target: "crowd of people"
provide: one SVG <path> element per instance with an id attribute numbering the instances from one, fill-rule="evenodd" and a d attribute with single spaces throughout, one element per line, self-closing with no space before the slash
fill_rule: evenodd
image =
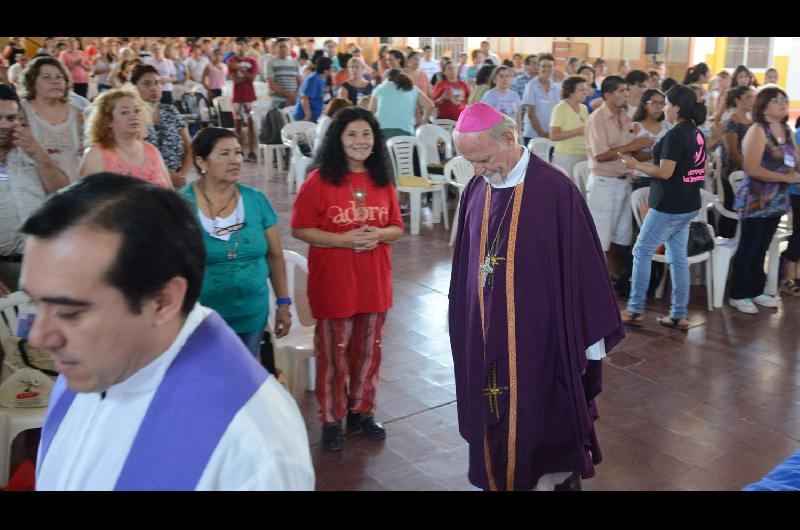
<path id="1" fill-rule="evenodd" d="M 316 327 L 317 396 L 325 450 L 338 451 L 344 446 L 343 419 L 375 440 L 387 435 L 373 417 L 381 357 L 381 332 L 392 298 L 390 245 L 402 235 L 403 224 L 384 141 L 395 136 L 408 136 L 433 116 L 462 124 L 462 114 L 477 103 L 489 106 L 502 120 L 507 152 L 529 164 L 530 155 L 516 148 L 538 138 L 551 140 L 554 149 L 546 158 L 571 179 L 577 163 L 588 162 L 586 202 L 602 250 L 610 260 L 612 245 L 631 262 L 628 272 L 621 266 L 615 286 L 631 294 L 620 323 L 641 327 L 653 253 L 665 243 L 673 281 L 671 313 L 658 323 L 671 328 L 688 329 L 689 274 L 687 252 L 689 226 L 699 210 L 707 160 L 719 145 L 725 208 L 737 211 L 740 221 L 722 220 L 716 228 L 720 236 L 739 237 L 730 290 L 730 305 L 745 313 L 757 313 L 756 305 L 777 307 L 775 298 L 765 293 L 764 258 L 782 215 L 794 210 L 794 234 L 783 256 L 788 267 L 781 291 L 800 297 L 798 213 L 800 206 L 797 137 L 788 124 L 788 98 L 772 68 L 762 88 L 745 65 L 713 77 L 704 62 L 689 68 L 681 82 L 666 76 L 666 65 L 659 61 L 646 70 L 633 69 L 624 59 L 610 75 L 606 61 L 569 58 L 561 70 L 550 53 L 501 60 L 486 41 L 470 54 L 433 58 L 431 48 L 398 50 L 385 45 L 370 65 L 356 44 L 341 52 L 332 40 L 317 49 L 314 39 L 280 38 L 104 38 L 85 46 L 78 38 L 46 39 L 36 54 L 27 58 L 19 38 L 13 37 L 2 54 L 9 66 L 0 93 L 0 295 L 18 290 L 24 246 L 20 227 L 56 190 L 95 174 L 124 174 L 160 188 L 179 190 L 200 228 L 205 272 L 196 294 L 200 304 L 215 310 L 253 356 L 259 356 L 269 315 L 269 296 L 278 299 L 273 329 L 277 338 L 287 335 L 292 325 L 277 215 L 264 193 L 239 182 L 243 163 L 257 159 L 253 110 L 257 82 L 265 83 L 273 108 L 291 108 L 295 119 L 318 123 L 315 163 L 292 208 L 292 235 L 310 245 L 308 296 Z M 175 104 L 178 92 L 201 87 L 212 100 L 231 81 L 235 131 L 211 126 L 192 134 Z M 649 209 L 634 244 L 631 192 L 648 186 Z M 727 181 L 730 173 L 741 170 L 746 174 L 735 191 Z M 477 176 L 491 171 L 486 162 L 473 162 Z M 200 178 L 187 185 L 187 175 L 195 168 Z M 465 143 L 465 156 L 476 151 Z"/>

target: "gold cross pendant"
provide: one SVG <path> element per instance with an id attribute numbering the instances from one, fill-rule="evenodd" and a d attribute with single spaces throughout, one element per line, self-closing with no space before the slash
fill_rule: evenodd
<path id="1" fill-rule="evenodd" d="M 490 290 L 493 286 L 493 277 L 494 269 L 501 261 L 505 261 L 505 258 L 491 255 L 487 255 L 480 267 L 480 270 L 482 282 L 482 287 L 486 287 L 487 283 L 488 283 Z"/>
<path id="2" fill-rule="evenodd" d="M 482 389 L 483 395 L 487 397 L 489 401 L 489 411 L 495 413 L 497 419 L 501 418 L 500 417 L 498 396 L 503 392 L 508 390 L 508 386 L 498 387 L 497 382 L 497 366 L 495 361 L 492 370 L 491 381 L 487 388 Z"/>

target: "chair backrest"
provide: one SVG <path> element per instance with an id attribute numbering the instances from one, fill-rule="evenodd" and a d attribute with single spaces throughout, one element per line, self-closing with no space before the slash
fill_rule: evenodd
<path id="1" fill-rule="evenodd" d="M 283 250 L 283 256 L 286 268 L 287 288 L 290 296 L 295 300 L 296 273 L 298 269 L 307 275 L 308 273 L 308 262 L 306 258 L 296 252 L 288 250 Z M 297 304 L 296 302 L 289 306 L 292 317 L 293 326 L 301 326 L 297 308 Z M 274 295 L 275 291 L 273 285 L 272 295 L 270 298 L 270 315 L 274 315 L 276 310 L 276 300 Z"/>
<path id="2" fill-rule="evenodd" d="M 218 96 L 213 99 L 213 105 L 218 115 L 217 126 L 225 128 L 235 128 L 235 123 L 233 109 L 233 105 L 231 99 L 225 96 Z"/>
<path id="3" fill-rule="evenodd" d="M 445 160 L 452 158 L 452 135 L 438 125 L 427 124 L 419 126 L 416 130 L 416 136 L 420 150 L 425 150 L 428 163 L 441 163 L 441 159 L 438 147 L 438 143 L 441 139 L 445 146 Z"/>
<path id="4" fill-rule="evenodd" d="M 590 171 L 588 161 L 582 161 L 575 164 L 573 168 L 573 180 L 576 184 L 584 197 L 587 195 L 587 187 Z"/>
<path id="5" fill-rule="evenodd" d="M 281 131 L 281 137 L 283 144 L 291 147 L 294 145 L 295 135 L 304 135 L 309 146 L 313 145 L 317 124 L 309 121 L 294 121 L 284 125 Z"/>
<path id="6" fill-rule="evenodd" d="M 257 99 L 261 99 L 269 97 L 269 93 L 268 84 L 262 81 L 254 81 L 253 83 Z"/>
<path id="7" fill-rule="evenodd" d="M 294 106 L 289 106 L 279 110 L 284 114 L 284 115 L 287 122 L 291 122 L 295 121 L 294 114 Z"/>
<path id="8" fill-rule="evenodd" d="M 0 344 L 6 343 L 7 339 L 16 334 L 18 326 L 18 319 L 19 309 L 21 305 L 29 303 L 30 299 L 27 294 L 21 291 L 17 291 L 4 298 L 0 298 Z"/>
<path id="9" fill-rule="evenodd" d="M 230 97 L 232 97 L 233 93 L 233 83 L 231 80 L 227 80 L 222 89 L 222 95 Z"/>
<path id="10" fill-rule="evenodd" d="M 272 101 L 269 99 L 261 99 L 252 103 L 251 110 L 251 114 L 253 121 L 256 140 L 260 137 L 260 132 L 263 120 L 266 115 L 272 107 Z"/>
<path id="11" fill-rule="evenodd" d="M 448 119 L 441 119 L 437 118 L 432 120 L 432 124 L 436 125 L 442 128 L 446 131 L 451 134 L 456 124 L 456 121 Z"/>
<path id="12" fill-rule="evenodd" d="M 550 161 L 550 150 L 553 144 L 549 139 L 545 138 L 534 138 L 529 141 L 528 147 L 531 151 L 539 157 L 547 161 Z"/>
<path id="13" fill-rule="evenodd" d="M 743 171 L 739 170 L 740 171 L 734 171 L 728 176 L 728 180 L 733 190 L 734 196 L 738 191 L 739 186 L 741 185 L 741 181 L 743 180 L 745 175 Z"/>
<path id="14" fill-rule="evenodd" d="M 631 197 L 631 206 L 636 223 L 640 228 L 642 225 L 644 208 L 647 203 L 650 190 L 650 187 L 643 187 L 632 192 Z"/>
<path id="15" fill-rule="evenodd" d="M 387 148 L 392 162 L 395 178 L 402 176 L 415 176 L 413 159 L 414 149 L 418 145 L 416 137 L 412 136 L 396 136 L 386 141 Z M 427 161 L 425 155 L 424 150 L 417 149 L 419 158 L 420 170 L 423 174 L 418 176 L 427 178 Z"/>
<path id="16" fill-rule="evenodd" d="M 325 135 L 329 126 L 332 121 L 332 118 L 326 115 L 322 115 L 318 120 L 313 146 L 313 153 L 316 154 L 320 148 L 322 144 Z"/>
<path id="17" fill-rule="evenodd" d="M 451 180 L 459 184 L 466 186 L 474 174 L 474 169 L 471 163 L 462 157 L 458 156 L 451 159 L 445 164 L 444 171 L 445 181 Z"/>

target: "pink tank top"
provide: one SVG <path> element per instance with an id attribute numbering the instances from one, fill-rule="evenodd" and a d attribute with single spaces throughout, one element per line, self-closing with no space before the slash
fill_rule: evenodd
<path id="1" fill-rule="evenodd" d="M 160 155 L 157 149 L 151 144 L 147 142 L 142 142 L 144 147 L 145 159 L 142 165 L 135 165 L 125 160 L 117 153 L 115 149 L 105 149 L 99 147 L 103 157 L 105 171 L 131 176 L 161 187 L 167 188 L 171 187 L 163 173 L 162 163 Z"/>

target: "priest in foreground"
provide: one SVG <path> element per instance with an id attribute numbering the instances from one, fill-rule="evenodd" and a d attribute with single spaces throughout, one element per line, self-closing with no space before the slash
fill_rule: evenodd
<path id="1" fill-rule="evenodd" d="M 464 158 L 473 164 L 475 175 L 462 194 L 449 297 L 449 326 L 455 374 L 460 435 L 469 443 L 469 481 L 483 490 L 580 490 L 580 478 L 591 478 L 602 458 L 593 424 L 598 415 L 594 399 L 601 390 L 601 358 L 625 337 L 603 252 L 592 219 L 581 193 L 565 174 L 519 145 L 514 121 L 487 105 L 480 103 L 468 107 L 461 115 L 454 130 L 454 142 Z"/>
<path id="2" fill-rule="evenodd" d="M 30 337 L 32 345 L 49 350 L 60 374 L 53 390 L 39 448 L 36 485 L 38 490 L 312 490 L 315 482 L 304 421 L 293 398 L 260 365 L 216 312 L 198 304 L 205 253 L 200 229 L 190 208 L 178 194 L 120 174 L 102 173 L 85 178 L 52 197 L 24 223 L 21 231 L 28 236 L 21 277 L 23 287 L 39 308 Z"/>

